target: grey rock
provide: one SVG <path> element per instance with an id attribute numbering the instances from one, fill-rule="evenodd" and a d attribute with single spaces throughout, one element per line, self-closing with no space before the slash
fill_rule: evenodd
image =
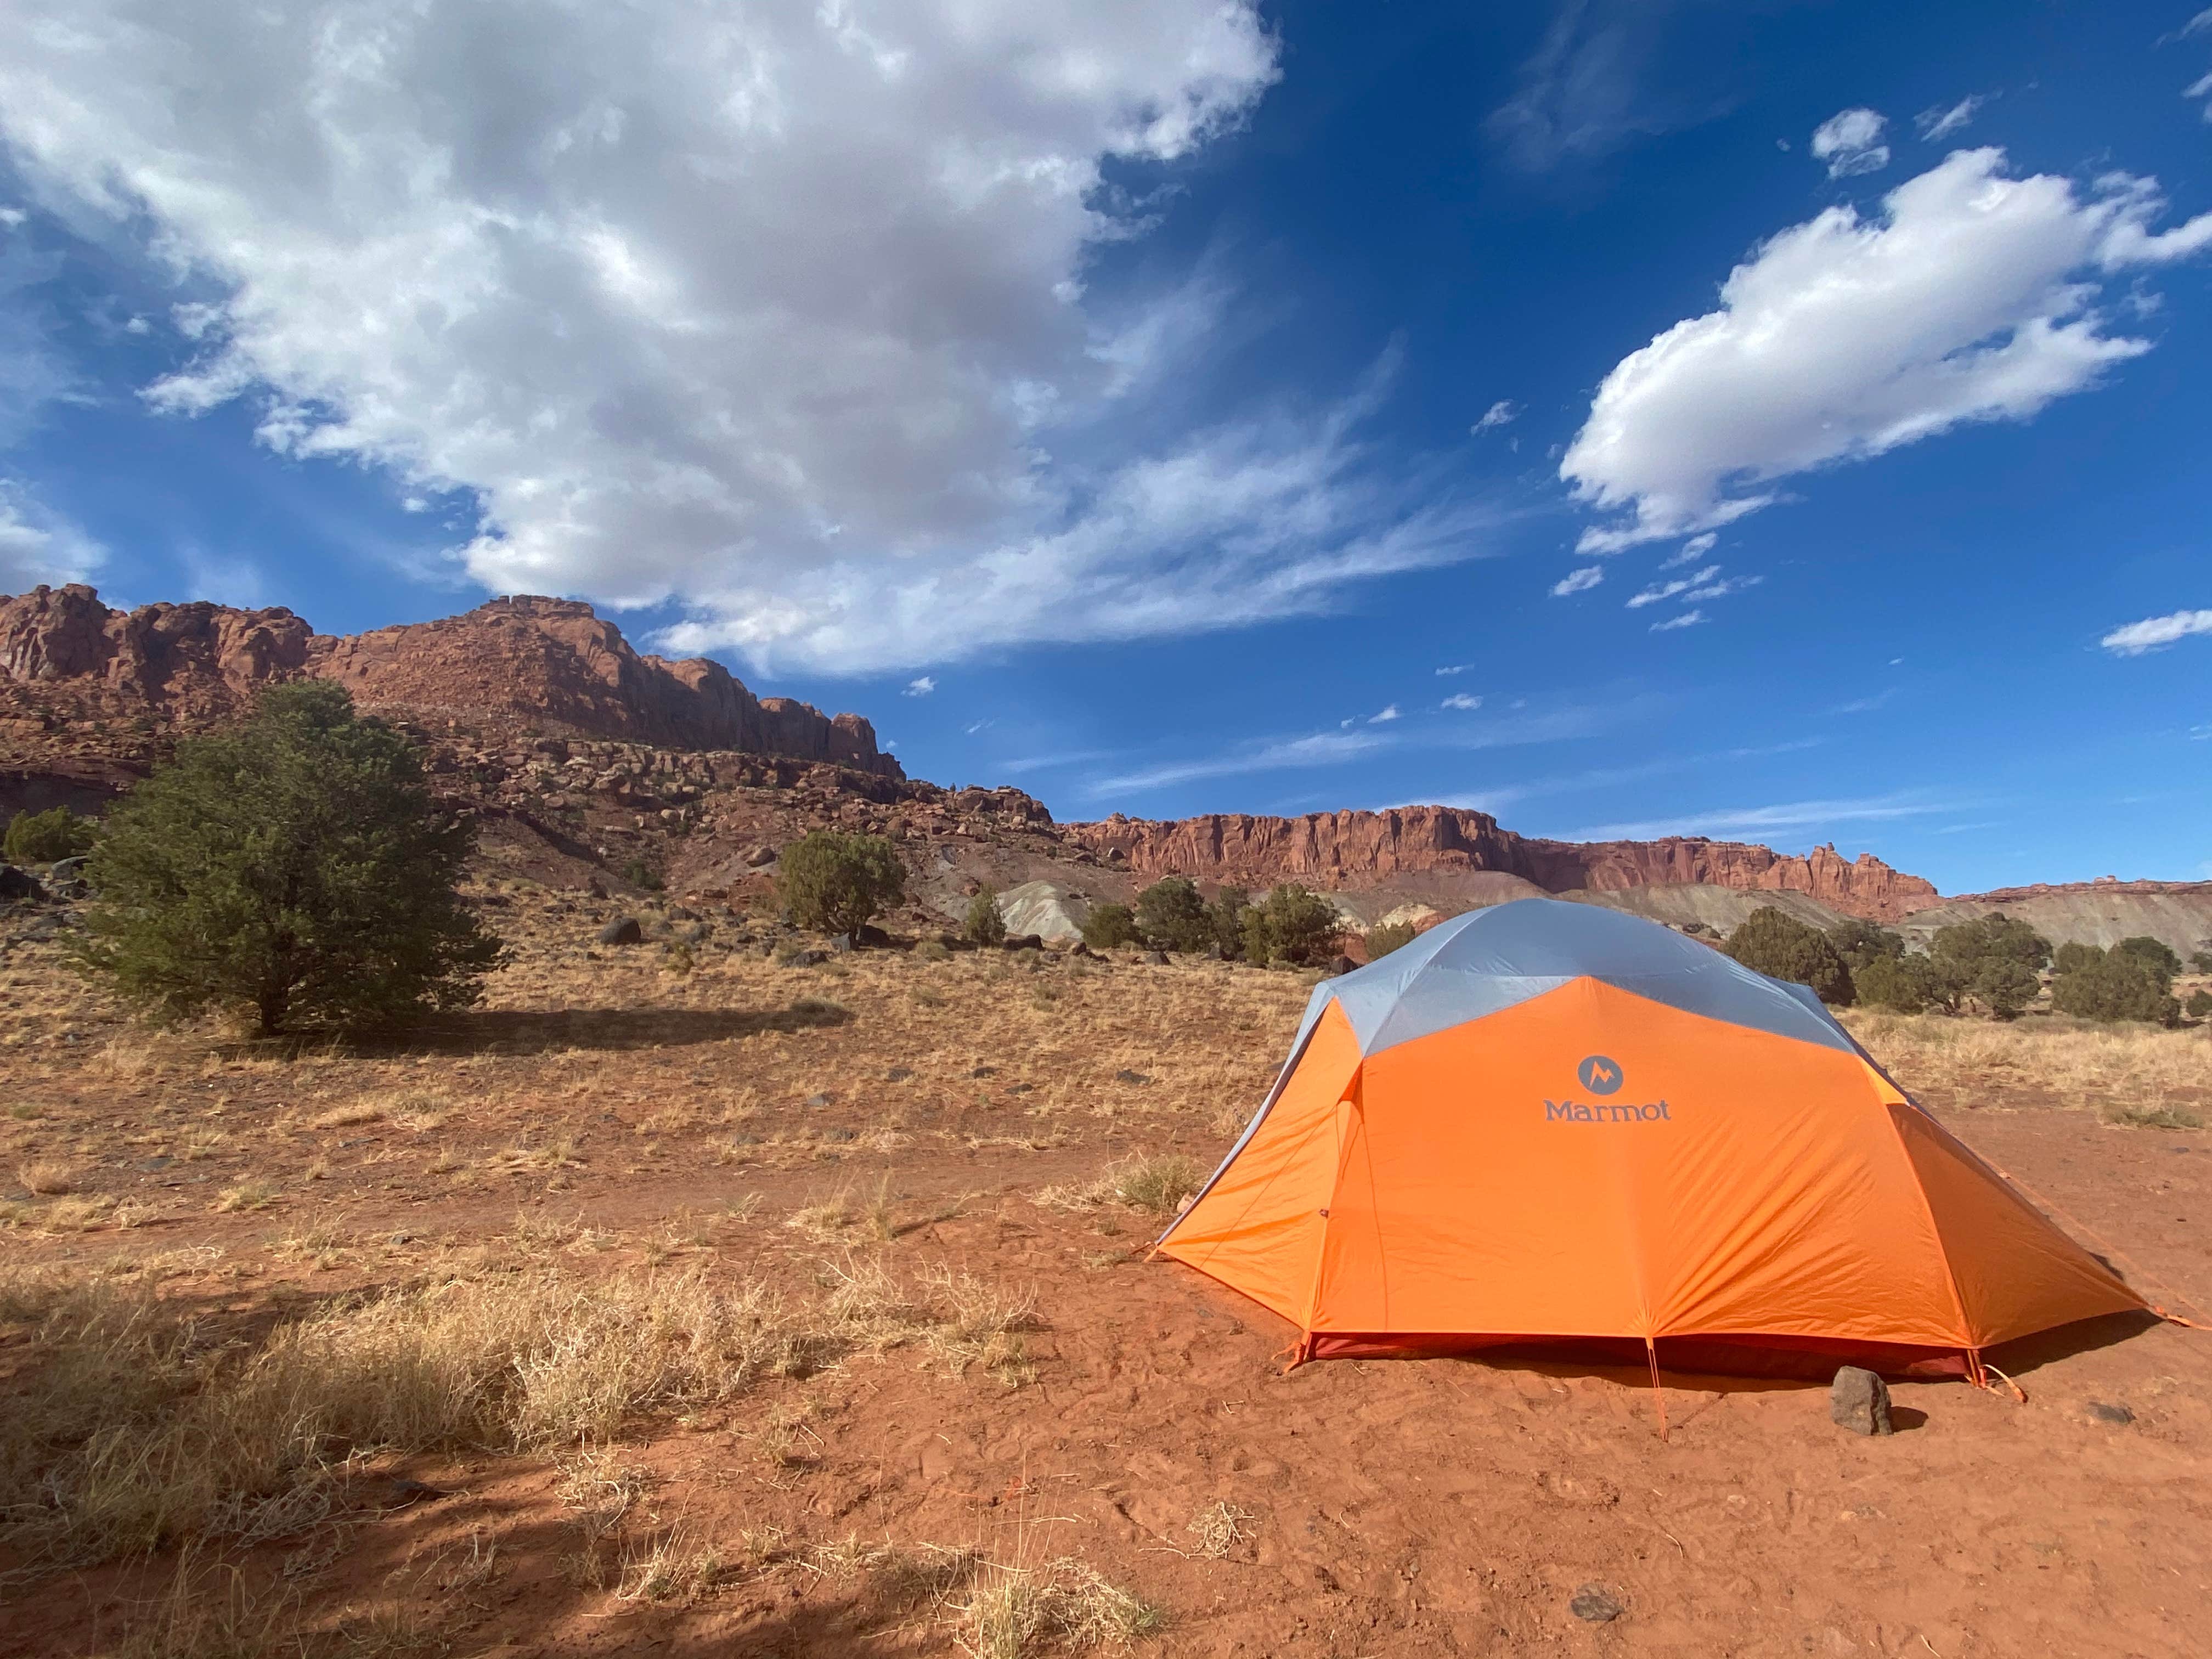
<path id="1" fill-rule="evenodd" d="M 1835 1425 L 1861 1436 L 1885 1436 L 1893 1433 L 1889 1393 L 1882 1377 L 1871 1370 L 1849 1365 L 1838 1368 L 1831 1389 L 1831 1417 Z"/>
<path id="2" fill-rule="evenodd" d="M 778 855 L 776 850 L 763 845 L 753 848 L 745 854 L 744 862 L 748 867 L 759 868 L 776 861 Z"/>
<path id="3" fill-rule="evenodd" d="M 1042 951 L 1045 942 L 1041 935 L 1034 933 L 1019 935 L 1010 935 L 1003 941 L 1002 948 L 1008 951 Z"/>
<path id="4" fill-rule="evenodd" d="M 885 1080 L 890 1082 L 901 1082 L 912 1079 L 916 1074 L 911 1068 L 897 1066 L 888 1068 L 885 1073 Z"/>
<path id="5" fill-rule="evenodd" d="M 818 966 L 830 960 L 829 953 L 820 950 L 804 949 L 791 952 L 780 959 L 781 965 L 787 968 L 804 968 Z"/>
<path id="6" fill-rule="evenodd" d="M 1325 977 L 1340 976 L 1353 972 L 1357 965 L 1347 957 L 1340 955 L 1330 961 L 1322 970 Z"/>
<path id="7" fill-rule="evenodd" d="M 842 1144 L 852 1142 L 857 1139 L 857 1132 L 848 1127 L 833 1127 L 822 1132 L 821 1139 L 826 1142 Z"/>
<path id="8" fill-rule="evenodd" d="M 834 1096 L 827 1092 L 818 1092 L 807 1098 L 805 1103 L 807 1107 L 817 1109 L 826 1108 L 834 1103 Z"/>
<path id="9" fill-rule="evenodd" d="M 2089 1415 L 2100 1421 L 2114 1425 L 2125 1425 L 2132 1424 L 2136 1419 L 2133 1411 L 2124 1404 L 2093 1400 L 2086 1402 L 2086 1409 Z"/>
<path id="10" fill-rule="evenodd" d="M 980 1065 L 972 1068 L 968 1074 L 972 1079 L 988 1078 L 997 1074 L 997 1067 L 988 1065 Z"/>
<path id="11" fill-rule="evenodd" d="M 1166 953 L 1154 949 L 1146 953 L 1142 960 L 1148 965 L 1164 966 L 1170 964 L 1170 959 Z"/>
<path id="12" fill-rule="evenodd" d="M 1594 1583 L 1583 1585 L 1576 1591 L 1569 1604 L 1570 1612 L 1577 1619 L 1592 1623 L 1605 1623 L 1619 1618 L 1626 1610 L 1624 1605 L 1602 1586 Z"/>
<path id="13" fill-rule="evenodd" d="M 614 945 L 630 945 L 642 943 L 644 939 L 643 928 L 636 917 L 624 916 L 611 921 L 600 928 L 596 937 L 600 944 Z"/>
<path id="14" fill-rule="evenodd" d="M 1133 1085 L 1146 1085 L 1154 1080 L 1148 1075 L 1133 1069 L 1124 1068 L 1114 1073 L 1114 1081 Z"/>
<path id="15" fill-rule="evenodd" d="M 37 900 L 45 897 L 44 888 L 39 881 L 27 872 L 12 865 L 0 864 L 0 900 Z"/>

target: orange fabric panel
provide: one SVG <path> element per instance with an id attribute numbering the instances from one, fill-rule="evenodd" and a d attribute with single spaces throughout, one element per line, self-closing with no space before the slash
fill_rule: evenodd
<path id="1" fill-rule="evenodd" d="M 1362 1061 L 1358 1041 L 1338 1004 L 1326 1007 L 1288 1081 L 1254 1136 L 1217 1182 L 1177 1221 L 1159 1246 L 1162 1251 L 1226 1283 L 1305 1329 L 1310 1308 L 1324 1209 L 1328 1206 L 1339 1156 L 1339 1102 L 1353 1085 Z"/>
<path id="2" fill-rule="evenodd" d="M 1900 1140 L 1914 1165 L 1941 1237 L 1976 1346 L 1986 1346 L 2079 1319 L 2144 1307 L 2144 1298 L 2101 1265 L 1938 1124 L 1901 1100 L 1892 1108 Z"/>
<path id="3" fill-rule="evenodd" d="M 1496 1014 L 1381 1052 L 1367 1060 L 1327 1235 L 1316 1330 L 1612 1336 L 1754 1333 L 1942 1345 L 1968 1340 L 1932 1224 L 1875 1075 L 1856 1056 L 1679 1012 L 1593 980 L 1581 980 Z M 1594 1089 L 1577 1074 L 1586 1059 L 1607 1062 Z"/>

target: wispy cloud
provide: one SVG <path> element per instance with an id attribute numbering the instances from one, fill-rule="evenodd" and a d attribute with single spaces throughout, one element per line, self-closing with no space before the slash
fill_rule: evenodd
<path id="1" fill-rule="evenodd" d="M 1881 141 L 1887 125 L 1886 118 L 1872 109 L 1859 107 L 1843 110 L 1816 129 L 1811 141 L 1812 155 L 1826 163 L 1831 179 L 1876 172 L 1887 165 L 1892 152 Z"/>
<path id="2" fill-rule="evenodd" d="M 908 682 L 902 695 L 911 697 L 927 696 L 936 690 L 938 683 L 933 677 L 925 675 L 915 678 Z"/>
<path id="3" fill-rule="evenodd" d="M 2117 628 L 2100 638 L 2099 645 L 2117 654 L 2132 656 L 2168 646 L 2187 636 L 2212 633 L 2212 610 L 2180 611 Z"/>
<path id="4" fill-rule="evenodd" d="M 1637 609 L 1688 593 L 1691 590 L 1711 581 L 1721 574 L 1721 567 L 1716 565 L 1708 567 L 1688 576 L 1651 585 L 1636 593 L 1626 602 L 1628 609 Z"/>
<path id="5" fill-rule="evenodd" d="M 1525 800 L 1624 785 L 1693 770 L 1703 766 L 1725 764 L 1801 751 L 1823 744 L 1823 738 L 1808 737 L 1772 744 L 1662 757 L 1625 766 L 1593 769 L 1535 777 L 1462 794 L 1445 795 L 1426 803 L 1494 813 Z"/>
<path id="6" fill-rule="evenodd" d="M 978 734 L 997 724 L 995 719 L 985 719 L 968 725 L 963 728 L 966 735 L 972 736 Z"/>
<path id="7" fill-rule="evenodd" d="M 1850 700 L 1831 708 L 1827 712 L 1833 714 L 1848 715 L 1872 712 L 1889 703 L 1899 693 L 1899 688 L 1891 687 L 1874 695 Z"/>
<path id="8" fill-rule="evenodd" d="M 1017 775 L 1115 758 L 1122 751 L 1112 750 L 1084 750 L 1024 757 L 995 763 L 999 772 Z"/>
<path id="9" fill-rule="evenodd" d="M 1653 623 L 1649 631 L 1657 632 L 1679 630 L 1706 623 L 1709 619 L 1702 611 L 1693 609 L 1666 620 Z"/>
<path id="10" fill-rule="evenodd" d="M 1662 562 L 1661 569 L 1674 568 L 1697 561 L 1711 552 L 1717 543 L 1717 534 L 1709 532 L 1691 538 L 1679 549 Z"/>
<path id="11" fill-rule="evenodd" d="M 1397 720 L 1401 718 L 1401 711 L 1397 704 L 1392 703 L 1369 718 L 1367 724 L 1378 725 Z"/>
<path id="12" fill-rule="evenodd" d="M 1923 139 L 1932 143 L 1943 139 L 1969 125 L 1981 106 L 1998 94 L 1971 94 L 1948 106 L 1937 106 L 1923 111 L 1914 118 L 1915 127 Z"/>
<path id="13" fill-rule="evenodd" d="M 1092 798 L 1179 785 L 1216 778 L 1342 765 L 1389 750 L 1416 746 L 1425 750 L 1474 750 L 1569 740 L 1588 737 L 1665 706 L 1666 699 L 1644 695 L 1609 702 L 1507 715 L 1477 720 L 1327 732 L 1257 741 L 1212 755 L 1162 763 L 1101 779 L 1086 787 Z"/>
<path id="14" fill-rule="evenodd" d="M 1707 836 L 1728 837 L 1784 830 L 1817 829 L 1847 823 L 1893 820 L 1959 810 L 1959 804 L 1901 793 L 1885 796 L 1805 800 L 1764 806 L 1713 810 L 1674 817 L 1593 825 L 1571 832 L 1566 838 L 1578 840 L 1650 839 L 1670 836 Z"/>
<path id="15" fill-rule="evenodd" d="M 1469 672 L 1480 665 L 1472 663 L 1456 665 L 1439 667 L 1434 671 L 1437 677 L 1453 677 Z"/>
<path id="16" fill-rule="evenodd" d="M 1478 435 L 1508 425 L 1518 418 L 1522 408 L 1509 400 L 1501 399 L 1492 404 L 1470 429 L 1471 435 Z"/>
<path id="17" fill-rule="evenodd" d="M 1445 709 L 1465 711 L 1471 711 L 1480 708 L 1483 701 L 1482 696 L 1462 693 L 1449 696 L 1442 701 L 1440 707 Z"/>
<path id="18" fill-rule="evenodd" d="M 1550 593 L 1554 597 L 1565 597 L 1593 588 L 1603 580 L 1603 571 L 1601 567 L 1591 566 L 1575 570 L 1551 587 Z"/>

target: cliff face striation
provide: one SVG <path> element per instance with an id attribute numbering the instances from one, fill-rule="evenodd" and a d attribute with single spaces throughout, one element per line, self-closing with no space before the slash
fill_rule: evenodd
<path id="1" fill-rule="evenodd" d="M 1869 854 L 1848 861 L 1829 846 L 1798 858 L 1759 846 L 1676 836 L 1656 841 L 1573 843 L 1528 838 L 1503 829 L 1488 814 L 1448 807 L 1412 807 L 1380 812 L 1346 811 L 1290 818 L 1213 814 L 1171 823 L 1114 818 L 1065 827 L 1071 841 L 1141 876 L 1184 873 L 1198 879 L 1260 886 L 1290 879 L 1328 888 L 1365 886 L 1421 873 L 1488 871 L 1517 876 L 1552 892 L 1686 884 L 1805 894 L 1839 911 L 1887 922 L 1936 902 L 1936 890 L 1924 879 L 1899 872 Z"/>
<path id="2" fill-rule="evenodd" d="M 495 600 L 459 617 L 346 636 L 319 635 L 289 610 L 242 611 L 207 603 L 148 605 L 125 613 L 106 606 L 90 586 L 73 585 L 0 599 L 0 684 L 19 728 L 115 718 L 181 726 L 240 712 L 264 684 L 306 675 L 343 684 L 363 707 L 410 715 L 687 749 L 756 752 L 819 762 L 894 779 L 904 775 L 896 761 L 879 750 L 871 723 L 854 714 L 827 717 L 808 705 L 781 698 L 758 698 L 720 665 L 703 659 L 673 662 L 635 653 L 617 628 L 582 603 L 525 596 Z"/>

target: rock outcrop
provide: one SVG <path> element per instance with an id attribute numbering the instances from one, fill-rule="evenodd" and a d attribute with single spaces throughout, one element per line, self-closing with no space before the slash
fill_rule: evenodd
<path id="1" fill-rule="evenodd" d="M 1869 854 L 1847 861 L 1831 845 L 1799 858 L 1759 846 L 1678 836 L 1651 842 L 1567 842 L 1527 838 L 1503 829 L 1488 814 L 1449 807 L 1413 807 L 1378 812 L 1346 811 L 1290 818 L 1217 814 L 1167 823 L 1115 817 L 1065 828 L 1074 842 L 1141 877 L 1171 873 L 1257 886 L 1292 879 L 1326 888 L 1371 886 L 1416 873 L 1487 871 L 1517 876 L 1547 891 L 1611 890 L 1662 884 L 1691 884 L 1802 894 L 1840 912 L 1889 921 L 1936 901 L 1936 889 L 1923 878 L 1899 872 Z"/>
<path id="2" fill-rule="evenodd" d="M 93 588 L 76 584 L 0 599 L 0 687 L 12 690 L 8 714 L 24 727 L 116 719 L 183 727 L 240 711 L 262 684 L 307 674 L 344 684 L 364 707 L 416 718 L 705 750 L 733 750 L 784 756 L 896 779 L 903 775 L 896 761 L 879 750 L 870 722 L 854 714 L 827 717 L 803 702 L 756 696 L 718 663 L 699 659 L 672 662 L 635 652 L 618 629 L 579 602 L 523 596 L 494 600 L 459 617 L 347 636 L 319 635 L 288 609 L 244 611 L 207 603 L 148 605 L 124 613 L 104 605 Z"/>

